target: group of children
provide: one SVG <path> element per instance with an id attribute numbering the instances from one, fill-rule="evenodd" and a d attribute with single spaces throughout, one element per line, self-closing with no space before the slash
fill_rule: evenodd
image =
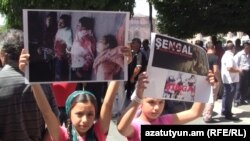
<path id="1" fill-rule="evenodd" d="M 119 85 L 120 81 L 111 81 L 105 95 L 98 119 L 96 119 L 97 112 L 99 107 L 97 107 L 96 97 L 91 92 L 82 90 L 80 91 L 75 91 L 70 95 L 68 97 L 65 104 L 66 112 L 69 121 L 66 127 L 61 125 L 56 116 L 52 111 L 50 106 L 45 96 L 40 84 L 32 84 L 32 89 L 38 106 L 46 123 L 49 134 L 49 136 L 43 140 L 64 141 L 106 141 L 107 137 L 112 114 L 112 108 Z M 165 103 L 165 100 L 152 98 L 143 96 L 143 92 L 146 88 L 146 84 L 151 82 L 150 81 L 145 71 L 139 75 L 135 91 L 131 97 L 131 102 L 119 118 L 117 124 L 118 131 L 130 141 L 140 141 L 140 125 L 145 124 L 151 124 L 149 125 L 159 124 L 163 125 L 170 124 L 184 124 L 195 119 L 200 116 L 204 107 L 203 103 L 195 102 L 191 109 L 174 114 L 161 115 L 163 111 Z M 29 59 L 29 54 L 23 49 L 19 59 L 19 69 L 23 71 Z M 120 50 L 128 61 L 126 62 L 131 62 L 131 51 L 129 47 L 124 47 Z M 211 84 L 214 80 L 213 73 L 209 73 L 208 80 Z"/>

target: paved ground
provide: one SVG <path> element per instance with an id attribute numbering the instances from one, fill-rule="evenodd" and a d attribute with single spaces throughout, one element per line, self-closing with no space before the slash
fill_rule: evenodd
<path id="1" fill-rule="evenodd" d="M 233 121 L 227 120 L 222 116 L 220 115 L 221 111 L 221 100 L 218 100 L 215 105 L 214 110 L 214 117 L 215 121 L 218 121 L 215 123 L 209 123 L 212 124 L 229 124 L 231 125 L 236 124 L 240 125 L 241 123 L 241 125 L 245 124 L 250 125 L 250 105 L 243 105 L 236 108 L 234 107 L 233 106 L 232 113 L 234 113 L 236 117 L 240 118 L 240 121 Z M 203 122 L 202 118 L 199 118 L 195 120 L 187 124 L 207 124 Z"/>
<path id="2" fill-rule="evenodd" d="M 220 115 L 221 107 L 221 100 L 219 100 L 215 103 L 214 114 L 214 119 L 218 122 L 214 123 L 209 123 L 212 124 L 221 124 L 226 125 L 224 124 L 233 125 L 250 125 L 250 105 L 243 105 L 236 108 L 233 108 L 232 111 L 235 115 L 236 117 L 240 118 L 240 121 L 236 122 L 231 121 L 227 120 L 226 120 Z M 113 120 L 113 121 L 110 125 L 110 130 L 107 141 L 126 141 L 126 139 L 118 133 L 117 128 L 116 130 L 115 120 Z M 204 123 L 202 119 L 202 117 L 199 118 L 189 123 L 188 124 L 188 125 L 193 124 L 193 125 L 196 124 L 196 125 L 198 124 L 209 125 L 205 123 Z"/>

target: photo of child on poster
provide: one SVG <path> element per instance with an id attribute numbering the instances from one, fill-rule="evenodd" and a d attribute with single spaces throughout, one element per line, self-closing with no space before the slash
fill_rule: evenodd
<path id="1" fill-rule="evenodd" d="M 169 99 L 185 101 L 191 101 L 193 102 L 195 98 L 196 76 L 192 74 L 182 73 L 177 73 L 177 76 L 174 72 L 174 74 L 169 74 L 167 77 L 163 94 L 163 97 Z"/>
<path id="2" fill-rule="evenodd" d="M 201 47 L 191 44 L 183 40 L 178 39 L 169 36 L 153 33 L 151 35 L 151 49 L 149 61 L 147 71 L 149 78 L 151 78 L 146 90 L 145 91 L 145 96 L 164 99 L 193 102 L 208 102 L 209 96 L 211 89 L 210 84 L 206 80 L 208 72 L 208 64 L 207 55 L 205 49 Z"/>
<path id="3" fill-rule="evenodd" d="M 25 72 L 25 76 L 29 82 L 43 82 L 48 83 L 58 81 L 73 81 L 104 82 L 112 80 L 127 80 L 127 67 L 122 52 L 120 51 L 121 47 L 128 43 L 128 30 L 129 12 L 101 11 L 91 11 L 69 10 L 55 10 L 23 9 L 23 21 L 25 38 L 24 41 L 25 47 L 30 54 L 30 62 Z"/>

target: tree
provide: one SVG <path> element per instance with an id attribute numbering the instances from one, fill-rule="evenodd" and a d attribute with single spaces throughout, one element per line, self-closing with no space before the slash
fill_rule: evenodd
<path id="1" fill-rule="evenodd" d="M 150 28 L 150 32 L 154 31 L 153 30 L 153 26 L 152 15 L 152 4 L 149 0 L 148 2 L 149 6 L 149 14 Z"/>
<path id="2" fill-rule="evenodd" d="M 204 35 L 214 35 L 218 33 L 226 33 L 229 31 L 235 32 L 236 31 L 242 31 L 246 33 L 250 33 L 249 22 L 250 24 L 250 17 L 249 13 L 250 1 L 246 0 L 184 0 L 148 0 L 153 4 L 155 8 L 158 12 L 157 18 L 159 22 L 158 23 L 158 28 L 160 32 L 173 36 L 181 38 L 188 38 L 192 36 L 197 33 L 201 33 Z"/>
<path id="3" fill-rule="evenodd" d="M 128 11 L 132 14 L 130 15 L 133 16 L 133 9 L 135 6 L 135 0 L 0 0 L 0 13 L 6 15 L 7 20 L 6 18 L 7 25 L 8 27 L 17 28 L 22 28 L 22 9 L 58 9 L 71 10 L 69 9 L 76 10 L 96 10 L 117 11 Z"/>

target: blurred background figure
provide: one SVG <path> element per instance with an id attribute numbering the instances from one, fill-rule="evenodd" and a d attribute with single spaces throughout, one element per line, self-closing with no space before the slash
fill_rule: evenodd
<path id="1" fill-rule="evenodd" d="M 19 57 L 24 45 L 23 42 L 23 31 L 14 29 L 9 29 L 0 40 L 0 60 L 3 66 L 2 70 L 0 72 L 0 140 L 3 141 L 17 140 L 22 141 L 42 141 L 45 131 L 45 124 L 42 116 L 32 93 L 31 86 L 25 83 L 24 75 L 22 71 L 19 70 L 18 63 Z M 53 111 L 58 116 L 58 110 L 52 93 L 50 88 L 48 84 L 43 84 L 42 87 L 45 92 L 46 96 Z"/>
<path id="2" fill-rule="evenodd" d="M 148 62 L 149 58 L 150 52 L 150 46 L 149 48 L 150 44 L 149 46 L 149 40 L 148 39 L 144 39 L 142 43 L 141 51 L 146 57 Z"/>
<path id="3" fill-rule="evenodd" d="M 235 53 L 234 59 L 237 65 L 241 70 L 241 71 L 239 74 L 239 82 L 237 86 L 236 94 L 234 100 L 234 106 L 236 107 L 242 105 L 249 104 L 249 102 L 247 99 L 249 85 L 250 71 L 250 55 L 249 57 L 250 49 L 250 40 L 248 40 L 243 43 L 243 49 L 236 54 Z"/>
<path id="4" fill-rule="evenodd" d="M 134 91 L 136 82 L 137 82 L 138 76 L 141 72 L 145 71 L 148 63 L 146 56 L 142 53 L 140 49 L 141 47 L 141 40 L 139 38 L 136 38 L 132 39 L 131 47 L 132 55 L 132 61 L 128 66 L 128 80 L 125 85 L 126 96 L 127 96 L 126 102 L 130 101 L 130 97 Z M 128 103 L 124 104 L 127 105 Z"/>

